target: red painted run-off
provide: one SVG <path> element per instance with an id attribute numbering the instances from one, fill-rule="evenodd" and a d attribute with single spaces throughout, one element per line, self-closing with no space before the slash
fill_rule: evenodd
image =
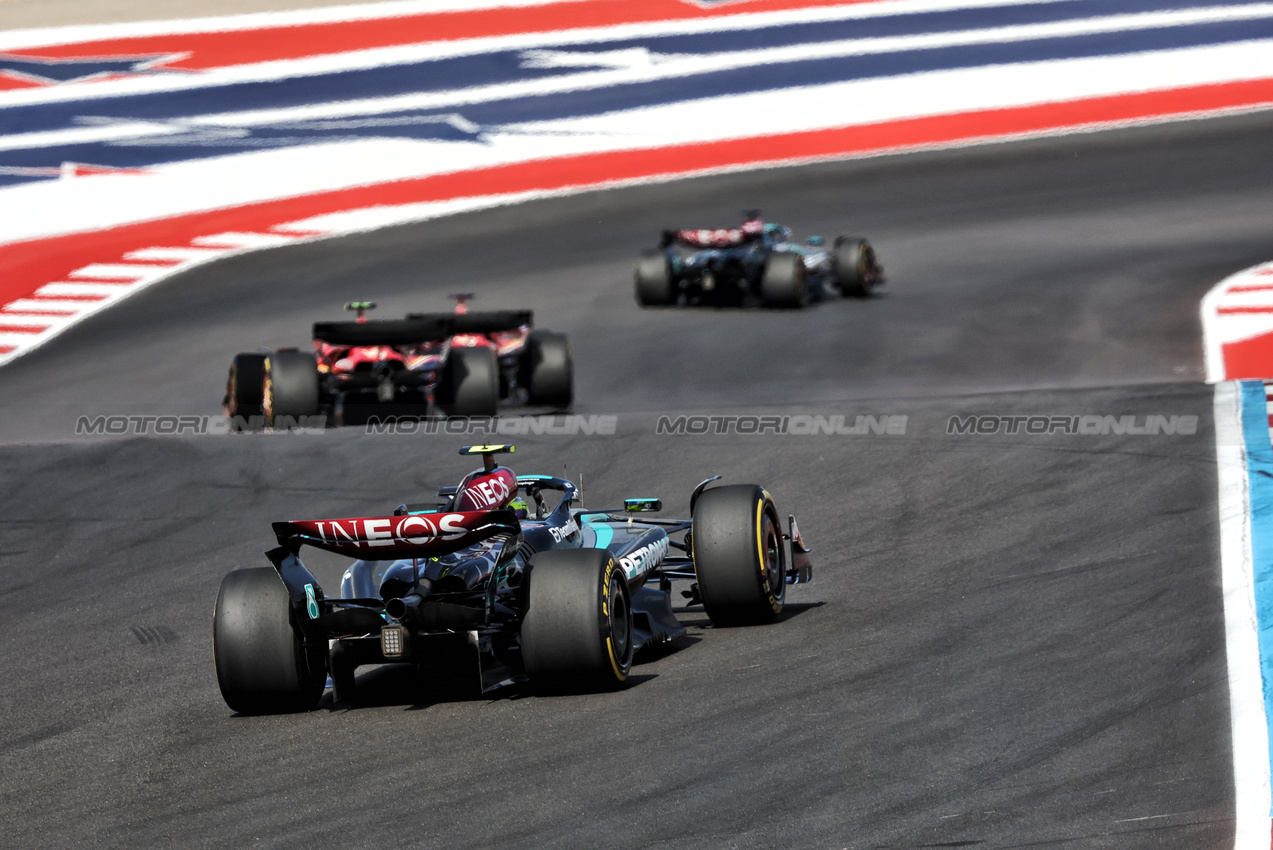
<path id="1" fill-rule="evenodd" d="M 1222 362 L 1222 373 L 1218 379 L 1227 380 L 1273 380 L 1273 333 L 1267 333 L 1220 345 L 1220 355 Z M 1215 306 L 1213 316 L 1273 316 L 1273 306 L 1251 305 Z M 1228 295 L 1235 294 L 1273 291 L 1273 282 L 1267 283 L 1247 283 L 1229 286 L 1224 292 Z M 1273 268 L 1244 273 L 1246 278 L 1273 279 Z"/>
<path id="2" fill-rule="evenodd" d="M 1273 108 L 1273 79 L 915 119 L 871 125 L 651 149 L 601 153 L 527 162 L 283 199 L 241 207 L 203 212 L 109 229 L 0 246 L 0 304 L 31 295 L 38 288 L 90 263 L 116 261 L 126 253 L 148 247 L 184 245 L 201 236 L 229 231 L 265 231 L 282 224 L 324 214 L 375 207 L 524 192 L 581 189 L 613 183 L 757 165 L 844 157 L 1042 133 L 1100 125 L 1146 121 L 1235 109 Z"/>
<path id="3" fill-rule="evenodd" d="M 20 51 L 13 55 L 47 58 L 102 56 L 161 56 L 165 54 L 189 53 L 161 67 L 194 70 L 413 44 L 541 32 L 558 32 L 629 24 L 710 19 L 742 14 L 846 5 L 870 0 L 752 0 L 701 7 L 681 0 L 583 0 L 525 7 L 430 13 L 395 17 L 220 32 L 184 33 L 105 40 Z"/>
<path id="4" fill-rule="evenodd" d="M 1224 380 L 1273 379 L 1273 334 L 1268 334 L 1222 345 L 1222 355 L 1224 363 Z"/>

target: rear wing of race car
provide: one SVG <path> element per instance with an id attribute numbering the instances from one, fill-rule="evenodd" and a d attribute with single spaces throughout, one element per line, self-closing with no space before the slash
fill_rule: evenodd
<path id="1" fill-rule="evenodd" d="M 410 345 L 444 341 L 454 335 L 452 314 L 442 314 L 437 316 L 423 316 L 405 319 L 329 322 L 318 322 L 313 325 L 313 339 L 334 345 L 353 346 Z"/>
<path id="2" fill-rule="evenodd" d="M 513 331 L 533 324 L 533 310 L 507 310 L 505 311 L 471 311 L 460 314 L 453 313 L 439 314 L 408 314 L 407 320 L 429 321 L 445 319 L 451 320 L 451 334 L 482 334 Z"/>
<path id="3" fill-rule="evenodd" d="M 272 526 L 280 546 L 295 554 L 303 544 L 335 553 L 365 560 L 393 560 L 405 558 L 440 557 L 501 534 L 516 535 L 521 529 L 514 510 L 500 510 L 439 513 L 411 513 L 395 516 L 276 522 Z"/>
<path id="4" fill-rule="evenodd" d="M 514 539 L 521 528 L 514 510 L 502 509 L 493 511 L 437 513 L 407 513 L 394 516 L 282 522 L 272 523 L 280 546 L 265 553 L 288 591 L 291 602 L 309 616 L 300 623 L 309 640 L 322 642 L 333 634 L 370 632 L 380 628 L 385 621 L 377 610 L 362 607 L 375 600 L 331 600 L 326 597 L 314 576 L 298 557 L 299 547 L 308 545 L 364 560 L 394 560 L 402 558 L 439 557 L 502 534 Z"/>
<path id="5" fill-rule="evenodd" d="M 754 232 L 739 228 L 727 229 L 676 230 L 668 229 L 662 231 L 659 247 L 664 248 L 674 244 L 678 244 L 699 249 L 736 247 L 745 243 L 759 240 L 764 232 Z"/>
<path id="6" fill-rule="evenodd" d="M 443 341 L 458 334 L 482 334 L 514 331 L 533 324 L 533 310 L 517 310 L 513 311 L 493 311 L 464 313 L 410 314 L 404 319 L 328 322 L 318 322 L 313 325 L 313 339 L 335 345 L 351 346 L 412 345 Z"/>

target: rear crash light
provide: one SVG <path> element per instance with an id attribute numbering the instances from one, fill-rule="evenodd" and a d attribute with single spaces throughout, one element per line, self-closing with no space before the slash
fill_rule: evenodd
<path id="1" fill-rule="evenodd" d="M 408 644 L 408 632 L 404 626 L 396 624 L 383 626 L 381 630 L 381 652 L 387 658 L 400 658 L 406 655 Z"/>

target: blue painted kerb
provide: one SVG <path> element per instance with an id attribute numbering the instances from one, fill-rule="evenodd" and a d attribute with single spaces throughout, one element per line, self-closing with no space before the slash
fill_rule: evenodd
<path id="1" fill-rule="evenodd" d="M 1251 541 L 1258 640 L 1266 720 L 1270 733 L 1270 764 L 1273 765 L 1273 695 L 1273 446 L 1271 442 L 1265 390 L 1262 381 L 1246 381 L 1241 383 L 1241 414 L 1251 511 Z"/>

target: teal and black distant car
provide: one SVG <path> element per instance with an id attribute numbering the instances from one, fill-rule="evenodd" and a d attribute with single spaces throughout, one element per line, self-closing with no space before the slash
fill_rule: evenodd
<path id="1" fill-rule="evenodd" d="M 837 294 L 867 298 L 885 279 L 870 242 L 861 238 L 840 236 L 828 247 L 821 236 L 810 236 L 803 244 L 792 240 L 790 228 L 762 221 L 759 210 L 744 210 L 744 221 L 738 228 L 664 230 L 657 249 L 640 258 L 634 272 L 635 297 L 641 306 L 668 306 L 680 303 L 737 306 L 757 303 L 762 306 L 799 308 Z"/>

